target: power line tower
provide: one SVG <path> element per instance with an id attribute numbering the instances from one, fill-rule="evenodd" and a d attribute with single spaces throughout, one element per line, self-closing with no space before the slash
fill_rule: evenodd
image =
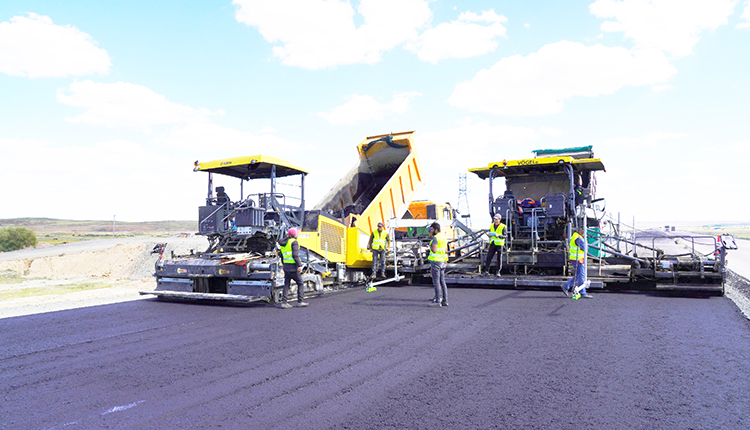
<path id="1" fill-rule="evenodd" d="M 471 222 L 468 199 L 467 184 L 467 178 L 466 173 L 459 173 L 459 192 L 457 206 L 458 211 L 463 219 L 462 222 L 469 227 L 471 227 Z"/>

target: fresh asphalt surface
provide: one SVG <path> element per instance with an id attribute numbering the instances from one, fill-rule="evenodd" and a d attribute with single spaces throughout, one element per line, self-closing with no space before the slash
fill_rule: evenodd
<path id="1" fill-rule="evenodd" d="M 0 320 L 0 388 L 0 429 L 175 428 L 308 429 L 482 429 L 487 428 L 598 429 L 750 428 L 750 322 L 724 297 L 686 297 L 640 293 L 595 293 L 594 300 L 571 301 L 557 291 L 450 289 L 450 308 L 427 307 L 433 289 L 425 286 L 382 287 L 370 295 L 359 288 L 312 299 L 309 307 L 284 310 L 265 305 L 244 307 L 162 302 L 153 299 Z"/>

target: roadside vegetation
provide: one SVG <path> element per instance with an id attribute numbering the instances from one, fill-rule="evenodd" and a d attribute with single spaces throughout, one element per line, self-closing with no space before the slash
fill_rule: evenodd
<path id="1" fill-rule="evenodd" d="M 1 228 L 0 229 L 0 252 L 5 252 L 23 249 L 23 248 L 36 246 L 37 242 L 37 237 L 34 231 L 24 227 L 10 226 Z"/>
<path id="2" fill-rule="evenodd" d="M 12 270 L 2 270 L 0 273 L 0 284 L 10 284 L 21 283 L 27 279 L 21 277 L 21 274 Z"/>

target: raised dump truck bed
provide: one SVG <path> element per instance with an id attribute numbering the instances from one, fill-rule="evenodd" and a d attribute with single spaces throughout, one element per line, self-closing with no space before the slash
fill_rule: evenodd
<path id="1" fill-rule="evenodd" d="M 350 268 L 370 268 L 372 257 L 367 248 L 369 237 L 380 221 L 386 224 L 389 219 L 402 217 L 423 182 L 420 162 L 413 142 L 414 131 L 386 135 L 370 136 L 357 146 L 359 161 L 323 198 L 307 215 L 300 241 L 301 245 L 332 262 L 343 263 Z"/>
<path id="2" fill-rule="evenodd" d="M 400 218 L 405 213 L 417 190 L 421 187 L 423 181 L 418 157 L 412 141 L 414 132 L 405 132 L 388 135 L 372 136 L 367 138 L 357 147 L 359 161 L 329 192 L 315 207 L 343 220 L 353 221 L 358 228 L 368 235 L 376 228 L 378 222 L 385 222 L 392 218 Z"/>

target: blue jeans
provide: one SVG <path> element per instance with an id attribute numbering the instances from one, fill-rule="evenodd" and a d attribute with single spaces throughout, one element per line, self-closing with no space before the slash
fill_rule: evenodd
<path id="1" fill-rule="evenodd" d="M 447 263 L 443 262 L 434 262 L 434 261 L 430 263 L 431 269 L 431 274 L 433 282 L 433 286 L 435 291 L 435 297 L 438 302 L 447 302 L 447 285 L 445 279 L 445 274 Z"/>
<path id="2" fill-rule="evenodd" d="M 380 250 L 372 250 L 373 259 L 372 266 L 372 274 L 375 275 L 379 269 L 382 276 L 385 276 L 386 270 L 386 263 L 385 259 L 386 253 L 386 249 Z"/>
<path id="3" fill-rule="evenodd" d="M 573 261 L 573 265 L 575 272 L 574 276 L 572 277 L 566 282 L 565 287 L 567 291 L 571 291 L 575 287 L 582 285 L 584 282 L 584 275 L 585 265 L 577 261 Z M 581 290 L 581 294 L 586 294 L 586 289 Z"/>

